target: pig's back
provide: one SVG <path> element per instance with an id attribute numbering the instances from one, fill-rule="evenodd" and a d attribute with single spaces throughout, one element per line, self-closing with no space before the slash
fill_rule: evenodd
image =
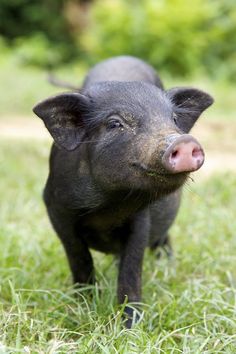
<path id="1" fill-rule="evenodd" d="M 147 64 L 143 61 L 134 57 L 128 56 L 118 56 L 104 61 L 94 66 L 89 72 L 85 79 L 83 87 L 86 88 L 93 84 L 97 82 L 106 81 L 141 81 L 153 84 L 163 89 L 163 84 L 153 68 Z"/>

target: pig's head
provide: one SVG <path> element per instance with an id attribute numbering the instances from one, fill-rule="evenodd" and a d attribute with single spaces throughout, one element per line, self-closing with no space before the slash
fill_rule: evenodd
<path id="1" fill-rule="evenodd" d="M 213 103 L 212 97 L 206 93 L 192 88 L 176 88 L 164 91 L 152 85 L 141 82 L 119 82 L 112 81 L 97 83 L 87 89 L 82 93 L 66 93 L 53 97 L 41 102 L 34 107 L 34 112 L 42 119 L 57 145 L 69 151 L 79 149 L 81 145 L 86 146 L 89 166 L 93 178 L 96 184 L 105 191 L 145 190 L 166 193 L 173 191 L 182 185 L 190 172 L 195 171 L 200 168 L 204 161 L 204 152 L 198 141 L 188 134 L 190 130 L 202 112 Z"/>

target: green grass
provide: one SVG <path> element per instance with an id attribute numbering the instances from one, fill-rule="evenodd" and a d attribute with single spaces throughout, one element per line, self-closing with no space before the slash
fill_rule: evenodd
<path id="1" fill-rule="evenodd" d="M 10 54 L 9 55 L 5 54 L 5 55 L 0 56 L 0 79 L 1 83 L 0 92 L 0 117 L 13 116 L 32 116 L 32 108 L 38 101 L 56 93 L 65 91 L 66 89 L 55 87 L 48 83 L 48 74 L 47 70 L 33 67 L 25 66 L 21 63 L 20 58 L 14 56 Z M 80 86 L 81 81 L 85 73 L 85 69 L 83 64 L 78 63 L 73 65 L 62 67 L 54 71 L 59 77 L 61 79 L 72 83 L 76 86 Z"/>
<path id="2" fill-rule="evenodd" d="M 235 353 L 236 343 L 236 278 L 235 261 L 236 200 L 235 196 L 236 176 L 231 173 L 219 175 L 186 187 L 180 214 L 172 230 L 172 238 L 176 259 L 170 262 L 164 257 L 158 261 L 148 250 L 145 256 L 143 278 L 143 308 L 142 321 L 130 330 L 124 328 L 122 322 L 122 306 L 117 305 L 116 294 L 117 269 L 112 257 L 93 252 L 98 281 L 95 287 L 81 289 L 76 297 L 64 252 L 48 221 L 41 196 L 48 169 L 49 143 L 42 140 L 37 142 L 0 139 L 0 193 L 1 197 L 0 218 L 0 240 L 1 244 L 0 269 L 0 353 L 183 353 Z M 20 65 L 19 58 L 3 55 L 0 59 L 0 115 L 3 120 L 32 115 L 31 108 L 39 100 L 63 90 L 48 85 L 45 72 Z M 166 86 L 189 85 L 201 88 L 211 93 L 217 101 L 206 115 L 208 121 L 227 120 L 230 125 L 236 108 L 234 88 L 223 82 L 211 82 L 206 79 L 198 78 L 183 82 L 167 77 Z M 86 71 L 80 63 L 71 67 L 57 69 L 58 76 L 79 85 Z M 218 141 L 233 140 L 220 135 L 217 126 L 213 136 L 214 146 L 218 145 Z"/>
<path id="3" fill-rule="evenodd" d="M 172 230 L 172 238 L 176 260 L 169 261 L 164 257 L 158 261 L 148 250 L 145 256 L 143 278 L 143 310 L 142 321 L 130 330 L 124 328 L 122 322 L 122 306 L 117 305 L 116 296 L 116 267 L 113 257 L 94 252 L 98 284 L 91 288 L 83 288 L 75 298 L 65 254 L 61 245 L 49 224 L 41 198 L 41 193 L 47 173 L 49 144 L 44 142 L 19 142 L 15 140 L 2 140 L 0 144 L 0 193 L 1 197 L 0 220 L 0 239 L 1 245 L 0 268 L 0 353 L 154 353 L 235 353 L 236 343 L 236 236 L 236 201 L 235 197 L 236 177 L 233 173 L 215 176 L 208 180 L 189 184 L 185 189 L 184 199 L 178 219 Z"/>

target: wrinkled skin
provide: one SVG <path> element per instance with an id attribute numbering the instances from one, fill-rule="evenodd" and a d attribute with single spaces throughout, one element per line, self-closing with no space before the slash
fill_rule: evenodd
<path id="1" fill-rule="evenodd" d="M 44 193 L 44 198 L 52 224 L 65 248 L 75 283 L 94 283 L 94 266 L 89 248 L 119 255 L 118 299 L 121 304 L 127 296 L 129 302 L 139 302 L 141 298 L 141 276 L 144 251 L 148 245 L 153 249 L 160 245 L 168 245 L 168 230 L 175 218 L 179 207 L 182 187 L 190 172 L 170 173 L 163 165 L 163 155 L 177 135 L 187 134 L 200 115 L 213 101 L 209 95 L 199 90 L 188 88 L 176 88 L 165 91 L 160 80 L 152 68 L 140 60 L 130 57 L 117 57 L 101 63 L 94 67 L 87 76 L 81 92 L 66 93 L 48 99 L 40 103 L 34 108 L 34 112 L 42 119 L 55 141 L 51 151 L 49 176 Z M 134 312 L 126 305 L 126 311 L 129 317 L 126 325 L 130 328 Z"/>

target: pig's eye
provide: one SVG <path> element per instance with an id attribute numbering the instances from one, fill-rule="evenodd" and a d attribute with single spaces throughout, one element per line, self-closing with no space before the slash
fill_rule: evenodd
<path id="1" fill-rule="evenodd" d="M 119 128 L 123 127 L 123 125 L 120 119 L 116 118 L 118 119 L 110 119 L 107 123 L 107 129 L 110 130 L 112 129 Z"/>
<path id="2" fill-rule="evenodd" d="M 173 119 L 175 124 L 177 125 L 177 117 L 176 113 L 173 113 Z"/>

